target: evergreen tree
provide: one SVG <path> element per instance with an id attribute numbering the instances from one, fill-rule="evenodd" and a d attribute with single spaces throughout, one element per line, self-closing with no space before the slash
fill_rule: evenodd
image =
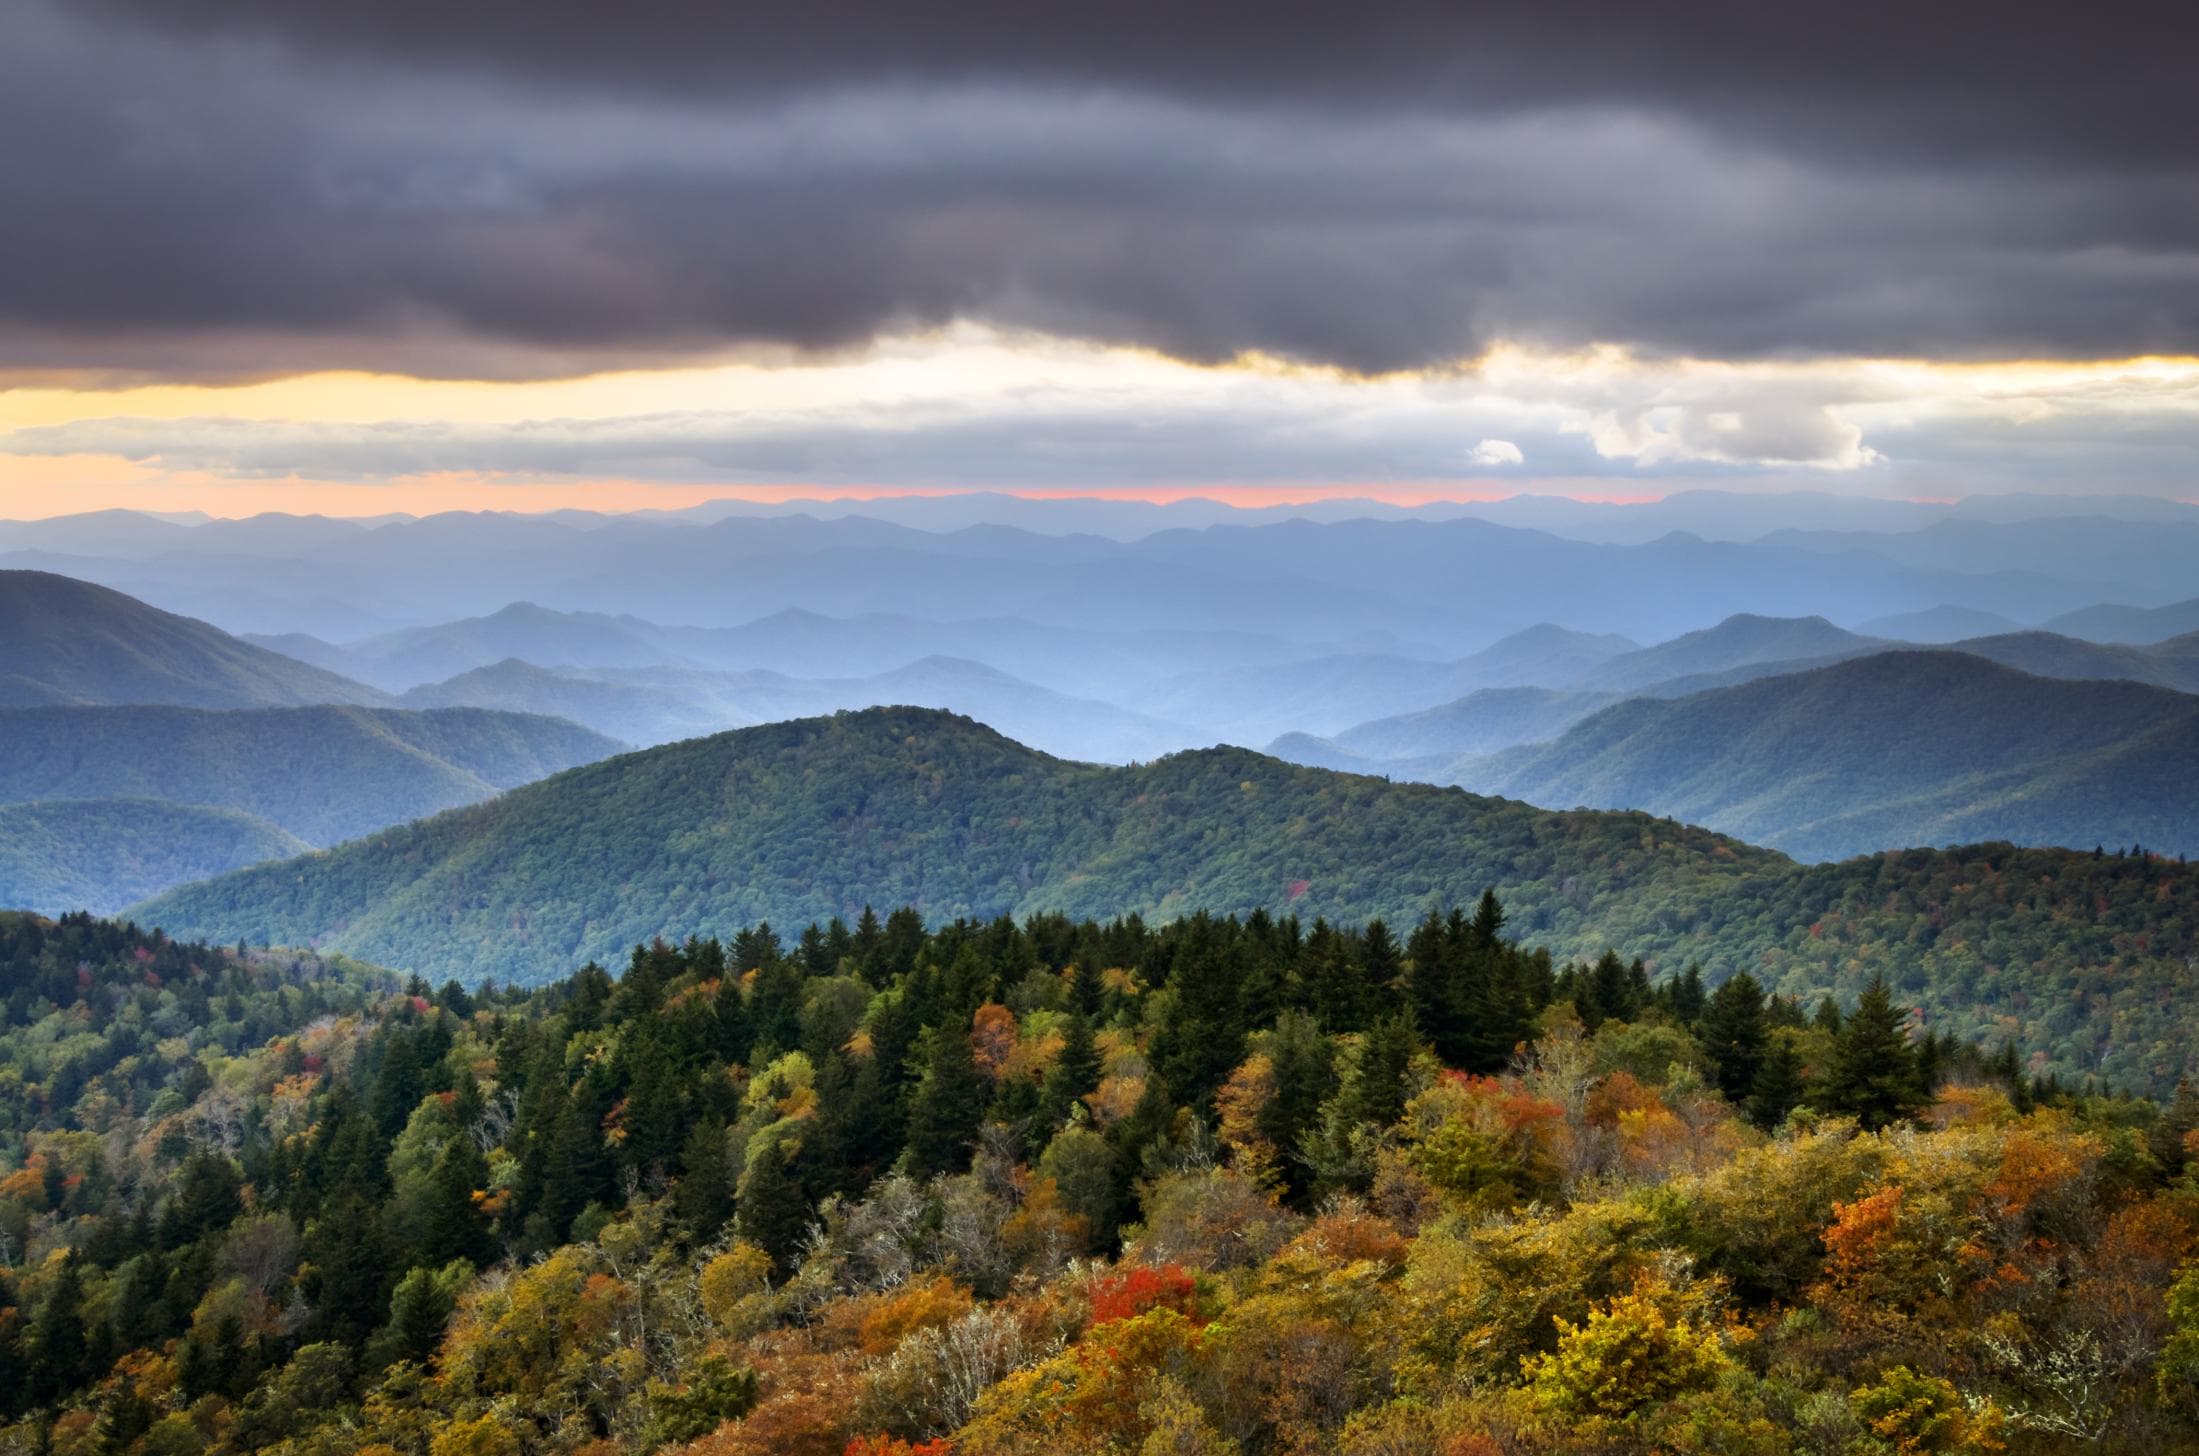
<path id="1" fill-rule="evenodd" d="M 1285 1013 L 1265 1042 L 1277 1090 L 1256 1124 L 1259 1136 L 1279 1151 L 1287 1191 L 1301 1202 L 1311 1193 L 1313 1179 L 1304 1155 L 1306 1141 L 1318 1126 L 1323 1101 L 1334 1080 L 1335 1047 L 1311 1017 L 1303 1013 Z"/>
<path id="2" fill-rule="evenodd" d="M 32 1403 L 47 1403 L 79 1387 L 92 1375 L 89 1366 L 90 1341 L 83 1313 L 83 1281 L 77 1257 L 72 1252 L 64 1256 L 51 1281 L 29 1331 L 29 1377 L 26 1383 Z"/>
<path id="3" fill-rule="evenodd" d="M 1472 983 L 1472 994 L 1466 1005 L 1466 1027 L 1458 1048 L 1457 1065 L 1469 1072 L 1492 1075 L 1508 1067 L 1521 1044 L 1531 1038 L 1535 1006 L 1524 980 L 1521 958 L 1512 947 L 1501 946 L 1479 957 L 1479 970 Z"/>
<path id="4" fill-rule="evenodd" d="M 1765 1055 L 1767 1038 L 1763 991 L 1754 977 L 1744 970 L 1729 978 L 1712 993 L 1697 1029 L 1697 1038 L 1710 1061 L 1715 1084 L 1725 1097 L 1738 1104 L 1749 1095 Z"/>
<path id="5" fill-rule="evenodd" d="M 1499 946 L 1506 915 L 1493 889 L 1485 889 L 1477 904 L 1472 923 L 1473 936 L 1477 947 L 1483 950 L 1494 950 Z"/>
<path id="6" fill-rule="evenodd" d="M 1802 1059 L 1790 1034 L 1776 1034 L 1768 1040 L 1745 1104 L 1746 1116 L 1760 1128 L 1770 1132 L 1780 1126 L 1791 1112 L 1803 1102 L 1806 1092 Z"/>
<path id="7" fill-rule="evenodd" d="M 1916 1116 L 1926 1100 L 1919 1081 L 1915 1054 L 1906 1035 L 1904 1015 L 1893 1004 L 1883 978 L 1874 976 L 1844 1020 L 1836 1037 L 1818 1100 L 1827 1111 L 1855 1117 L 1866 1130 L 1875 1131 Z"/>
<path id="8" fill-rule="evenodd" d="M 1607 1020 L 1630 1021 L 1637 1012 L 1634 981 L 1627 965 L 1612 951 L 1607 949 L 1591 970 L 1585 990 L 1589 1005 L 1579 1007 L 1584 1025 L 1592 1030 Z"/>
<path id="9" fill-rule="evenodd" d="M 366 1344 L 366 1364 L 374 1370 L 408 1360 L 425 1367 L 440 1345 L 461 1288 L 474 1272 L 472 1266 L 460 1260 L 439 1269 L 415 1267 L 397 1284 L 390 1297 L 388 1320 Z"/>
<path id="10" fill-rule="evenodd" d="M 309 1271 L 305 1289 L 313 1308 L 307 1327 L 313 1337 L 357 1347 L 380 1322 L 390 1277 L 379 1208 L 355 1192 L 347 1192 L 332 1201 L 321 1218 L 307 1229 L 303 1251 Z"/>
<path id="11" fill-rule="evenodd" d="M 629 1089 L 619 1113 L 618 1124 L 623 1135 L 619 1150 L 620 1163 L 642 1172 L 668 1167 L 681 1145 L 683 1122 L 681 1101 L 674 1078 L 661 1051 L 651 1023 L 645 1020 L 638 1026 L 627 1053 L 631 1071 Z"/>
<path id="12" fill-rule="evenodd" d="M 1361 969 L 1354 961 L 1344 937 L 1317 919 L 1304 945 L 1302 975 L 1312 1010 L 1325 1030 L 1334 1035 L 1360 1031 L 1366 1025 L 1367 1001 Z"/>
<path id="13" fill-rule="evenodd" d="M 1670 980 L 1667 989 L 1667 1007 L 1674 1019 L 1684 1025 L 1692 1025 L 1704 1015 L 1708 1003 L 1699 965 L 1691 963 L 1683 974 Z"/>
<path id="14" fill-rule="evenodd" d="M 1412 1059 L 1418 1048 L 1418 1037 L 1408 1015 L 1390 1015 L 1377 1020 L 1364 1036 L 1357 1055 L 1338 1095 L 1343 1117 L 1349 1124 L 1386 1129 L 1401 1117 L 1408 1097 Z"/>
<path id="15" fill-rule="evenodd" d="M 906 1128 L 906 1160 L 909 1173 L 920 1178 L 966 1170 L 991 1089 L 985 1074 L 976 1064 L 969 1039 L 959 1026 L 936 1027 L 928 1034 L 924 1073 L 911 1101 Z"/>
<path id="16" fill-rule="evenodd" d="M 488 1189 L 491 1169 L 470 1136 L 461 1133 L 446 1144 L 430 1174 L 428 1203 L 417 1260 L 437 1267 L 457 1260 L 475 1268 L 486 1264 L 497 1258 L 497 1244 L 476 1196 Z"/>
<path id="17" fill-rule="evenodd" d="M 1064 1045 L 1052 1067 L 1048 1070 L 1043 1090 L 1042 1115 L 1049 1126 L 1057 1126 L 1068 1120 L 1073 1104 L 1096 1088 L 1100 1080 L 1102 1064 L 1090 1020 L 1081 1010 L 1071 1011 L 1064 1029 Z"/>
<path id="18" fill-rule="evenodd" d="M 740 1183 L 736 1225 L 740 1236 L 771 1254 L 775 1266 L 782 1274 L 791 1270 L 806 1236 L 812 1211 L 798 1179 L 793 1175 L 787 1143 L 783 1138 L 753 1152 Z"/>
<path id="19" fill-rule="evenodd" d="M 2199 1092 L 2188 1078 L 2180 1078 L 2170 1101 L 2161 1113 L 2148 1137 L 2149 1148 L 2170 1179 L 2182 1177 L 2190 1159 L 2186 1136 L 2199 1128 Z M 2021 1072 L 2015 1060 L 2013 1044 L 2008 1044 L 1995 1066 L 1995 1073 L 2011 1086 L 2021 1086 Z"/>

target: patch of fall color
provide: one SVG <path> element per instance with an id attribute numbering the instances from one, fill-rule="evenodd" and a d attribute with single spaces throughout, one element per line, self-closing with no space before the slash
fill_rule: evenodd
<path id="1" fill-rule="evenodd" d="M 45 1165 L 43 1156 L 34 1154 L 20 1169 L 0 1180 L 0 1197 L 28 1203 L 34 1200 L 42 1201 L 42 1183 Z"/>
<path id="2" fill-rule="evenodd" d="M 974 1012 L 970 1039 L 973 1057 L 989 1079 L 997 1082 L 1018 1042 L 1019 1027 L 1015 1012 L 997 1002 L 986 1002 Z"/>
<path id="3" fill-rule="evenodd" d="M 760 1357 L 755 1364 L 763 1391 L 762 1399 L 745 1418 L 728 1424 L 678 1450 L 685 1456 L 843 1456 L 857 1433 L 850 1430 L 860 1404 L 861 1374 L 851 1354 L 796 1353 Z"/>
<path id="4" fill-rule="evenodd" d="M 1328 1269 L 1340 1269 L 1355 1263 L 1366 1262 L 1402 1268 L 1410 1250 L 1409 1242 L 1394 1225 L 1355 1199 L 1340 1202 L 1322 1213 L 1276 1256 L 1277 1265 L 1300 1259 Z"/>
<path id="5" fill-rule="evenodd" d="M 2012 1128 L 2003 1141 L 1997 1174 L 1985 1190 L 2006 1218 L 2025 1218 L 2038 1203 L 2069 1193 L 2080 1180 L 2089 1177 L 2103 1150 L 2098 1140 L 2090 1135 L 2060 1134 L 2048 1135 L 2030 1127 Z"/>
<path id="6" fill-rule="evenodd" d="M 1140 1264 L 1094 1276 L 1088 1288 L 1092 1323 L 1096 1326 L 1134 1318 L 1155 1309 L 1170 1309 L 1197 1323 L 1204 1323 L 1199 1313 L 1196 1281 L 1187 1271 L 1176 1265 L 1153 1266 Z"/>
<path id="7" fill-rule="evenodd" d="M 872 1356 L 887 1354 L 915 1330 L 947 1326 L 967 1314 L 975 1305 L 970 1291 L 942 1275 L 934 1275 L 910 1285 L 866 1314 L 859 1325 L 858 1342 L 863 1352 Z"/>
<path id="8" fill-rule="evenodd" d="M 1122 967 L 1111 967 L 1103 970 L 1099 976 L 1103 989 L 1111 993 L 1127 997 L 1134 997 L 1142 992 L 1143 986 L 1134 969 Z"/>
<path id="9" fill-rule="evenodd" d="M 852 1438 L 842 1456 L 953 1456 L 954 1448 L 952 1442 L 942 1438 L 916 1443 L 881 1434 L 874 1436 Z"/>
<path id="10" fill-rule="evenodd" d="M 1129 1115 L 1144 1094 L 1147 1080 L 1142 1076 L 1113 1075 L 1103 1078 L 1097 1088 L 1082 1099 L 1092 1113 L 1096 1125 L 1103 1129 Z"/>

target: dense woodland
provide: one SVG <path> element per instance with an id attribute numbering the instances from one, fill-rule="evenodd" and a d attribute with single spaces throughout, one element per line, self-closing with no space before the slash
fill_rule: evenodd
<path id="1" fill-rule="evenodd" d="M 736 1453 L 1081 1452 L 1498 1456 L 1534 1452 L 1957 1452 L 2172 1449 L 2199 1439 L 2199 1169 L 2189 1169 L 2199 1098 L 2136 1101 L 2029 1077 L 2020 1047 L 1964 1045 L 1924 1030 L 1875 979 L 1851 1002 L 1795 1003 L 1756 983 L 1522 950 L 1493 895 L 1398 930 L 1272 918 L 950 923 L 928 930 L 916 913 L 636 948 L 620 977 L 591 966 L 546 989 L 409 985 L 362 966 L 190 945 L 89 918 L 3 920 L 6 1178 L 0 1181 L 0 1451 L 81 1453 Z"/>

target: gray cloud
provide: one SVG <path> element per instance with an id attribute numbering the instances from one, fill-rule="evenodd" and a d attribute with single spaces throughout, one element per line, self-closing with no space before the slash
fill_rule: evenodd
<path id="1" fill-rule="evenodd" d="M 1974 357 L 2199 352 L 2199 174 L 2165 37 L 2134 38 L 2103 16 L 2028 31 L 2003 8 L 1952 4 L 1917 29 L 1880 10 L 1707 5 L 1695 26 L 1643 7 L 1562 7 L 1461 21 L 1451 6 L 1201 8 L 853 7 L 831 13 L 703 4 L 647 7 L 612 26 L 591 4 L 295 6 L 255 0 L 1 2 L 0 126 L 23 141 L 0 188 L 0 377 L 84 371 L 215 375 L 343 365 L 451 375 L 538 376 L 755 349 L 839 350 L 888 332 L 969 317 L 1221 359 L 1251 349 L 1371 371 L 1444 363 L 1500 337 L 1563 347 L 1598 340 L 1721 357 L 1855 353 Z"/>

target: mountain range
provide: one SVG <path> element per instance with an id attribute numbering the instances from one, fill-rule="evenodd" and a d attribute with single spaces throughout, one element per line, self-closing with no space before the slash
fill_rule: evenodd
<path id="1" fill-rule="evenodd" d="M 1273 739 L 1270 749 L 1295 761 L 1444 782 L 1459 781 L 1452 768 L 1462 758 L 1552 739 L 1623 697 L 1678 698 L 1770 677 L 1790 677 L 1867 656 L 1914 651 L 1914 644 L 1847 632 L 1822 619 L 1774 619 L 1745 614 L 1654 647 L 1612 656 L 1596 667 L 1570 677 L 1553 674 L 1554 686 L 1503 693 L 1477 692 L 1428 708 L 1373 719 L 1326 732 L 1298 730 Z M 2054 680 L 2144 683 L 2182 693 L 2199 693 L 2199 633 L 2142 647 L 2093 643 L 2038 630 L 1957 641 L 1945 650 Z M 1390 688 L 1393 698 L 1412 695 L 1401 681 Z M 1888 703 L 1889 713 L 1914 706 Z"/>
<path id="2" fill-rule="evenodd" d="M 310 634 L 339 643 L 495 612 L 512 602 L 703 627 L 732 627 L 792 608 L 840 618 L 911 613 L 939 620 L 1017 618 L 1051 628 L 1102 631 L 1181 629 L 1274 636 L 1312 648 L 1373 634 L 1452 658 L 1543 620 L 1651 641 L 1746 611 L 1856 623 L 1948 606 L 2029 623 L 2111 601 L 2150 609 L 2193 596 L 2188 552 L 2193 515 L 2105 500 L 2088 517 L 2046 501 L 2027 519 L 1952 518 L 1953 512 L 1746 505 L 1729 495 L 1634 513 L 1526 503 L 1500 510 L 1407 513 L 1381 507 L 1242 513 L 1021 507 L 976 524 L 967 505 L 928 510 L 815 505 L 812 512 L 463 514 L 352 523 L 298 516 L 187 524 L 122 513 L 0 526 L 0 565 L 67 572 L 237 631 Z M 804 674 L 853 675 L 853 664 L 820 664 Z M 1868 525 L 1862 531 L 1819 529 L 1834 517 Z M 927 651 L 977 656 L 940 643 Z"/>

